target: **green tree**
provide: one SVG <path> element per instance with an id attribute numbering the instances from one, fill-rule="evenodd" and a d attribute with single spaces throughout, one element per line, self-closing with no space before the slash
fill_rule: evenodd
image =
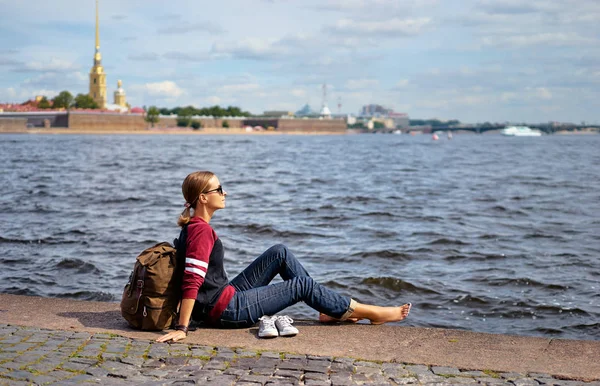
<path id="1" fill-rule="evenodd" d="M 229 128 L 230 126 L 228 121 L 226 120 L 225 119 L 222 123 L 222 127 L 225 128 Z"/>
<path id="2" fill-rule="evenodd" d="M 40 109 L 48 109 L 51 107 L 49 102 L 46 96 L 43 96 L 37 106 Z"/>
<path id="3" fill-rule="evenodd" d="M 201 122 L 197 120 L 192 120 L 191 123 L 191 127 L 195 130 L 197 130 L 201 128 L 202 126 Z"/>
<path id="4" fill-rule="evenodd" d="M 156 106 L 152 106 L 146 111 L 145 121 L 151 124 L 151 127 L 154 127 L 154 124 L 158 123 L 159 119 L 160 112 L 158 108 Z"/>
<path id="5" fill-rule="evenodd" d="M 179 127 L 189 127 L 192 122 L 191 117 L 187 116 L 178 116 L 176 120 L 178 128 Z"/>
<path id="6" fill-rule="evenodd" d="M 89 109 L 98 109 L 99 107 L 98 105 L 89 94 L 83 94 L 79 93 L 74 99 L 74 104 L 76 108 Z"/>
<path id="7" fill-rule="evenodd" d="M 63 108 L 67 109 L 71 107 L 73 104 L 74 99 L 71 93 L 67 91 L 61 91 L 53 100 L 53 108 Z"/>
<path id="8" fill-rule="evenodd" d="M 374 124 L 374 129 L 383 129 L 385 127 L 383 123 L 381 122 L 375 121 Z"/>

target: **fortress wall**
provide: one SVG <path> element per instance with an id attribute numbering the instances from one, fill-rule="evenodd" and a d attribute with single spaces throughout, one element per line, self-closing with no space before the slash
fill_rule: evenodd
<path id="1" fill-rule="evenodd" d="M 69 113 L 69 128 L 80 130 L 105 130 L 116 131 L 121 130 L 128 131 L 143 130 L 147 129 L 148 125 L 141 114 L 119 114 L 97 113 Z"/>
<path id="2" fill-rule="evenodd" d="M 347 125 L 344 120 L 336 119 L 279 119 L 278 121 L 277 130 L 284 132 L 336 132 L 345 133 L 347 129 Z"/>
<path id="3" fill-rule="evenodd" d="M 0 132 L 25 132 L 27 125 L 27 118 L 4 118 L 0 117 Z"/>

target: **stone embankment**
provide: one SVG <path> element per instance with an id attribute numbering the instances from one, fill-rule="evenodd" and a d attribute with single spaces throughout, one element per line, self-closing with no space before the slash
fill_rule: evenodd
<path id="1" fill-rule="evenodd" d="M 0 385 L 59 384 L 159 385 L 168 384 L 258 385 L 465 384 L 554 385 L 600 385 L 600 342 L 536 338 L 466 332 L 462 331 L 394 326 L 344 325 L 323 325 L 310 321 L 296 322 L 301 334 L 293 338 L 257 339 L 256 328 L 233 330 L 200 328 L 192 332 L 185 341 L 171 344 L 153 342 L 160 333 L 134 331 L 128 328 L 119 315 L 117 303 L 86 302 L 8 295 L 0 295 Z"/>

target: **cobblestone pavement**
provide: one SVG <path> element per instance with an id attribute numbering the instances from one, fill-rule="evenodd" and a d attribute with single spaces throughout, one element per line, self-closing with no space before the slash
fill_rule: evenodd
<path id="1" fill-rule="evenodd" d="M 491 371 L 467 371 L 456 368 L 394 363 L 364 361 L 351 358 L 316 356 L 204 346 L 179 343 L 169 344 L 126 338 L 110 334 L 48 330 L 0 324 L 0 385 L 90 384 L 115 385 L 255 385 L 386 385 L 409 384 L 508 384 L 517 386 L 542 385 L 577 385 L 600 386 L 600 382 L 582 382 L 556 379 L 546 374 L 499 373 Z"/>

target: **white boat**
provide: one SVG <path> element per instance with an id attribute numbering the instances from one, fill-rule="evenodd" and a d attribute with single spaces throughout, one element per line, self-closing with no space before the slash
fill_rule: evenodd
<path id="1" fill-rule="evenodd" d="M 511 126 L 505 128 L 501 130 L 501 134 L 507 136 L 541 136 L 542 132 L 541 131 L 536 129 L 532 129 L 526 126 Z"/>

